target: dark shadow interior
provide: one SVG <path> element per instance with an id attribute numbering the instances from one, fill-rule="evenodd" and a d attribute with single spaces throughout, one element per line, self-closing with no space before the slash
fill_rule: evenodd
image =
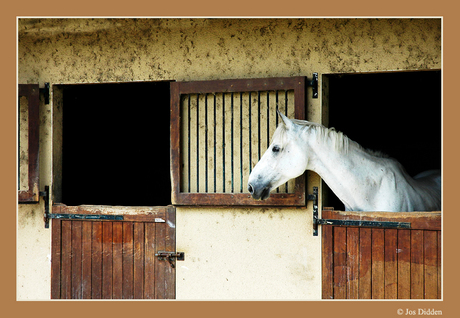
<path id="1" fill-rule="evenodd" d="M 100 205 L 142 206 L 162 206 L 171 204 L 169 129 L 170 120 L 169 115 L 169 83 L 165 82 L 137 83 L 90 84 L 64 86 L 63 95 L 62 202 L 67 205 L 79 205 L 83 204 Z"/>
<path id="2" fill-rule="evenodd" d="M 426 170 L 441 168 L 441 111 L 441 71 L 426 71 L 422 72 L 407 72 L 372 74 L 329 75 L 329 127 L 334 127 L 366 148 L 381 151 L 398 160 L 412 176 Z M 333 207 L 337 210 L 344 210 L 344 206 L 336 196 L 329 190 L 327 202 L 323 202 L 323 206 Z"/>

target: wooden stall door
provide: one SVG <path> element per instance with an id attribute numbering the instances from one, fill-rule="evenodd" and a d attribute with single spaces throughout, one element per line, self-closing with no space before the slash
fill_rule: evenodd
<path id="1" fill-rule="evenodd" d="M 420 212 L 402 213 L 382 212 L 350 212 L 323 210 L 322 219 L 400 222 L 411 222 L 411 228 L 407 229 L 351 227 L 326 225 L 322 225 L 322 299 L 441 299 L 441 212 Z"/>
<path id="2" fill-rule="evenodd" d="M 114 215 L 121 216 L 124 220 L 80 220 L 52 219 L 52 245 L 51 298 L 56 299 L 175 299 L 175 261 L 160 260 L 154 255 L 159 251 L 175 251 L 175 210 L 173 206 L 150 208 L 83 207 L 54 206 L 52 213 L 82 215 Z"/>

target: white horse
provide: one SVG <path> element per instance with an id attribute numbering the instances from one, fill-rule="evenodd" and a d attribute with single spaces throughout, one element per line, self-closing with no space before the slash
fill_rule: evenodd
<path id="1" fill-rule="evenodd" d="M 393 212 L 408 211 L 441 211 L 441 174 L 439 170 L 426 171 L 413 178 L 409 176 L 399 162 L 380 153 L 367 150 L 341 133 L 312 122 L 290 119 L 278 112 L 282 119 L 273 136 L 271 144 L 250 174 L 248 182 L 248 189 L 254 199 L 263 200 L 269 197 L 271 191 L 287 181 L 300 175 L 307 169 L 318 173 L 343 203 L 347 211 L 389 211 Z"/>

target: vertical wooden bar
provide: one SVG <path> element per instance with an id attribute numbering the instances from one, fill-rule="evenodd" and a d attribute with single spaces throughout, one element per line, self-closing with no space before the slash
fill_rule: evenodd
<path id="1" fill-rule="evenodd" d="M 134 263 L 133 256 L 133 222 L 123 222 L 123 253 L 122 262 L 123 270 L 122 268 L 123 275 L 122 298 L 125 299 L 132 299 L 134 296 L 133 279 L 134 281 L 134 271 L 133 267 Z"/>
<path id="2" fill-rule="evenodd" d="M 176 222 L 175 213 L 175 207 L 171 206 L 166 207 L 165 242 L 165 247 L 166 251 L 176 251 L 176 243 L 175 226 Z M 173 262 L 174 267 L 167 262 L 165 270 L 165 299 L 175 299 L 175 282 L 176 270 L 175 270 L 177 263 L 175 259 Z"/>
<path id="3" fill-rule="evenodd" d="M 347 299 L 358 299 L 359 281 L 359 228 L 347 228 L 347 244 L 346 242 L 347 250 Z"/>
<path id="4" fill-rule="evenodd" d="M 411 299 L 423 299 L 424 295 L 424 268 L 423 264 L 424 260 L 423 251 L 424 253 L 423 238 L 423 230 L 412 230 L 411 233 Z"/>
<path id="5" fill-rule="evenodd" d="M 230 141 L 231 145 L 230 149 L 231 163 L 231 193 L 234 193 L 234 95 L 232 91 L 231 96 L 231 101 L 230 106 L 231 104 L 231 108 L 230 133 L 231 131 L 230 137 Z"/>
<path id="6" fill-rule="evenodd" d="M 72 292 L 71 299 L 82 299 L 82 246 L 82 221 L 72 221 L 72 274 Z"/>
<path id="7" fill-rule="evenodd" d="M 113 274 L 112 278 L 113 290 L 112 299 L 122 299 L 123 275 L 123 229 L 122 222 L 113 222 L 113 230 L 112 228 L 113 236 Z"/>
<path id="8" fill-rule="evenodd" d="M 207 95 L 209 94 L 204 94 L 205 116 L 205 192 L 208 193 L 208 128 L 209 130 L 208 118 Z"/>
<path id="9" fill-rule="evenodd" d="M 382 299 L 385 297 L 384 290 L 385 285 L 384 274 L 384 229 L 372 229 L 372 299 Z"/>
<path id="10" fill-rule="evenodd" d="M 156 250 L 155 243 L 156 224 L 152 222 L 147 222 L 149 223 L 145 223 L 145 262 L 144 275 L 145 279 L 144 284 L 144 299 L 155 299 L 155 267 L 157 259 L 154 255 Z"/>
<path id="11" fill-rule="evenodd" d="M 397 299 L 398 272 L 397 263 L 397 229 L 384 229 L 384 257 L 385 261 L 384 266 L 384 272 L 385 286 L 384 293 L 385 299 Z"/>
<path id="12" fill-rule="evenodd" d="M 322 229 L 322 299 L 334 299 L 333 290 L 333 279 L 334 275 L 333 260 L 333 226 L 323 225 L 321 231 Z"/>
<path id="13" fill-rule="evenodd" d="M 135 222 L 134 225 L 134 299 L 142 299 L 144 292 L 144 241 L 145 243 L 144 236 L 144 223 L 139 222 Z"/>
<path id="14" fill-rule="evenodd" d="M 187 111 L 188 117 L 187 127 L 186 129 L 188 136 L 188 144 L 187 149 L 188 153 L 188 157 L 187 163 L 188 167 L 187 172 L 188 170 L 188 183 L 187 192 L 191 192 L 191 160 L 192 162 L 191 155 L 191 134 L 192 136 L 191 129 L 191 100 L 190 95 L 191 94 L 187 95 L 188 101 L 188 113 Z"/>
<path id="15" fill-rule="evenodd" d="M 441 255 L 442 248 L 441 239 L 441 231 L 436 231 L 437 233 L 437 243 L 438 241 L 437 248 L 437 287 L 438 292 L 437 297 L 438 299 L 442 299 L 442 283 L 441 285 L 442 278 L 442 274 Z"/>
<path id="16" fill-rule="evenodd" d="M 243 193 L 243 156 L 244 158 L 243 151 L 243 128 L 244 124 L 243 119 L 243 94 L 241 91 L 239 95 L 240 99 L 240 103 L 239 101 L 240 109 L 240 123 L 239 128 L 240 138 L 239 142 L 240 158 L 240 192 Z"/>
<path id="17" fill-rule="evenodd" d="M 213 171 L 214 191 L 216 194 L 217 190 L 217 153 L 216 155 L 217 147 L 217 119 L 216 115 L 217 113 L 216 98 L 216 94 L 214 94 L 213 97 L 213 106 L 214 104 L 213 111 L 214 118 L 213 135 L 213 159 L 214 167 Z"/>
<path id="18" fill-rule="evenodd" d="M 288 112 L 288 92 L 286 89 L 285 94 L 285 116 L 289 117 Z M 288 183 L 287 181 L 285 184 L 285 193 L 288 193 L 289 192 Z"/>
<path id="19" fill-rule="evenodd" d="M 424 284 L 425 282 L 424 291 L 424 299 L 436 299 L 438 294 L 437 287 L 438 276 L 437 269 L 437 235 L 436 231 L 425 230 L 424 233 Z"/>
<path id="20" fill-rule="evenodd" d="M 168 260 L 161 260 L 155 259 L 155 299 L 165 299 L 165 274 L 166 266 L 171 266 L 168 264 Z M 166 223 L 156 223 L 155 242 L 155 253 L 165 250 L 165 241 L 166 227 Z"/>
<path id="21" fill-rule="evenodd" d="M 252 125 L 252 120 L 251 116 L 252 110 L 252 101 L 251 92 L 249 92 L 248 107 L 248 113 L 249 125 L 248 123 L 249 137 L 249 174 L 251 173 L 252 169 Z"/>
<path id="22" fill-rule="evenodd" d="M 92 246 L 91 281 L 91 293 L 92 299 L 102 299 L 102 222 L 92 222 Z"/>
<path id="23" fill-rule="evenodd" d="M 62 250 L 61 259 L 62 257 L 61 264 L 61 298 L 66 299 L 71 299 L 71 256 L 72 258 L 71 251 L 71 221 L 62 221 Z"/>
<path id="24" fill-rule="evenodd" d="M 372 297 L 372 238 L 372 233 L 370 228 L 360 228 L 359 255 L 359 271 L 358 294 L 358 299 L 371 299 Z"/>
<path id="25" fill-rule="evenodd" d="M 92 277 L 91 273 L 92 263 L 92 253 L 91 249 L 92 233 L 92 222 L 82 222 L 82 295 L 83 299 L 91 299 L 91 281 Z"/>
<path id="26" fill-rule="evenodd" d="M 199 154 L 200 148 L 200 128 L 199 107 L 199 95 L 201 94 L 197 94 L 196 97 L 196 124 L 195 122 L 196 128 L 196 191 L 200 193 L 200 152 Z"/>
<path id="27" fill-rule="evenodd" d="M 102 264 L 102 299 L 111 299 L 113 294 L 113 285 L 112 281 L 113 273 L 113 251 L 112 247 L 113 243 L 113 231 L 112 227 L 114 222 L 103 222 L 103 229 Z"/>
<path id="28" fill-rule="evenodd" d="M 60 279 L 61 263 L 61 226 L 62 220 L 53 219 L 51 222 L 51 234 L 52 238 L 51 253 L 51 299 L 57 299 L 61 298 L 60 282 L 61 278 Z"/>
<path id="29" fill-rule="evenodd" d="M 347 297 L 347 237 L 347 228 L 343 227 L 334 227 L 334 266 L 334 299 L 346 299 Z"/>
<path id="30" fill-rule="evenodd" d="M 398 299 L 411 299 L 411 284 L 410 286 L 411 273 L 410 269 L 411 265 L 411 249 L 410 244 L 411 230 L 398 230 L 398 246 L 397 250 L 398 272 Z"/>
<path id="31" fill-rule="evenodd" d="M 180 167 L 181 155 L 181 147 L 180 140 L 181 132 L 180 117 L 181 100 L 179 90 L 181 84 L 174 82 L 170 82 L 170 109 L 171 113 L 170 118 L 170 143 L 171 141 L 170 150 L 170 154 L 171 164 L 170 162 L 171 172 L 172 202 L 173 204 L 177 202 L 177 198 L 176 195 L 180 193 L 181 187 L 181 180 L 180 175 L 181 171 Z M 177 167 L 177 169 L 173 169 L 172 167 Z"/>

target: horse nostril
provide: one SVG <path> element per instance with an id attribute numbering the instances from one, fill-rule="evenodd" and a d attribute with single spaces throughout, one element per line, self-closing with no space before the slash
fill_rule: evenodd
<path id="1" fill-rule="evenodd" d="M 254 190 L 251 184 L 248 184 L 248 191 L 251 193 L 249 194 L 253 194 Z"/>

